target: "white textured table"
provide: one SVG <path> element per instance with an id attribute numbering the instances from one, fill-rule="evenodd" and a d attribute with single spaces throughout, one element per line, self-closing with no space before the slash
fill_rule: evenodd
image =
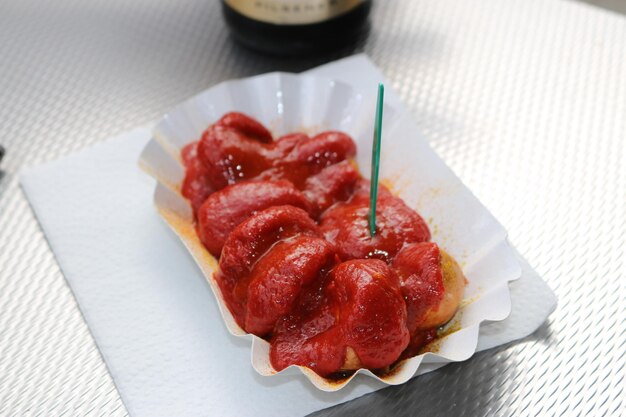
<path id="1" fill-rule="evenodd" d="M 510 231 L 511 240 L 555 290 L 560 300 L 558 309 L 536 334 L 518 343 L 479 354 L 473 359 L 317 414 L 322 415 L 374 415 L 392 411 L 399 415 L 617 415 L 624 412 L 626 330 L 623 312 L 626 296 L 626 18 L 580 4 L 563 1 L 377 0 L 372 15 L 372 31 L 357 46 L 329 56 L 296 61 L 278 60 L 257 55 L 231 44 L 222 21 L 218 2 L 210 0 L 0 1 L 0 141 L 7 149 L 0 186 L 0 416 L 121 415 L 127 414 L 93 341 L 18 184 L 19 167 L 51 160 L 155 118 L 179 101 L 221 80 L 274 70 L 298 71 L 337 57 L 364 50 L 379 65 L 411 110 L 433 147 Z"/>

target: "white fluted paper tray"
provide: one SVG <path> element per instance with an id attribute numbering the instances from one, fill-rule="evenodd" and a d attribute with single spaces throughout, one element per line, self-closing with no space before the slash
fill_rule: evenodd
<path id="1" fill-rule="evenodd" d="M 304 130 L 311 133 L 329 129 L 341 130 L 351 135 L 357 143 L 357 161 L 364 175 L 369 177 L 369 161 L 373 124 L 374 98 L 345 83 L 307 75 L 273 73 L 219 84 L 183 103 L 164 116 L 153 132 L 153 138 L 142 152 L 140 165 L 158 180 L 154 201 L 158 210 L 192 254 L 212 288 L 227 327 L 232 334 L 250 339 L 252 343 L 252 365 L 262 376 L 276 374 L 269 361 L 269 345 L 265 340 L 245 333 L 236 323 L 226 306 L 213 276 L 217 263 L 202 246 L 194 231 L 190 206 L 178 191 L 184 172 L 179 154 L 183 146 L 198 139 L 207 126 L 229 111 L 241 111 L 254 117 L 269 127 L 275 135 Z M 437 350 L 402 361 L 390 375 L 379 377 L 367 370 L 359 370 L 355 375 L 361 373 L 390 384 L 403 384 L 416 373 L 421 364 L 429 363 L 438 364 L 466 360 L 476 351 L 480 322 L 504 320 L 511 311 L 508 282 L 519 278 L 521 271 L 514 252 L 507 242 L 505 230 L 431 149 L 407 114 L 395 107 L 386 106 L 383 130 L 383 143 L 381 157 L 381 178 L 389 182 L 410 207 L 414 207 L 429 222 L 434 240 L 459 261 L 469 282 L 457 321 L 458 330 L 437 341 Z M 289 372 L 299 369 L 317 388 L 327 391 L 337 390 L 348 384 L 353 377 L 339 382 L 326 380 L 308 369 L 294 366 L 282 371 Z"/>

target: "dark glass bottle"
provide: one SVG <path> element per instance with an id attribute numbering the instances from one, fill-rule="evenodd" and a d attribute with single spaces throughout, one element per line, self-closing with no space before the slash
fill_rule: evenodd
<path id="1" fill-rule="evenodd" d="M 259 51 L 277 55 L 292 56 L 326 51 L 341 47 L 354 41 L 365 29 L 372 2 L 371 0 L 222 0 L 224 17 L 235 39 L 246 46 Z"/>

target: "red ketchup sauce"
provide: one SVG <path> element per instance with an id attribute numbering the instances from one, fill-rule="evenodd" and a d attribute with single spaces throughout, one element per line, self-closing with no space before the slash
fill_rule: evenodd
<path id="1" fill-rule="evenodd" d="M 275 139 L 263 125 L 244 114 L 233 112 L 225 115 L 204 132 L 200 140 L 185 147 L 181 153 L 186 171 L 181 193 L 189 200 L 195 214 L 197 234 L 207 250 L 219 259 L 219 269 L 215 276 L 226 304 L 237 322 L 245 330 L 271 342 L 270 359 L 275 369 L 281 370 L 291 365 L 307 366 L 324 377 L 360 368 L 385 369 L 400 359 L 413 356 L 436 335 L 436 329 L 421 326 L 427 311 L 437 308 L 445 294 L 439 246 L 431 242 L 429 229 L 420 215 L 380 185 L 377 210 L 377 235 L 371 239 L 368 228 L 369 182 L 361 177 L 351 160 L 356 155 L 356 144 L 345 132 L 327 131 L 311 137 L 302 133 L 291 134 Z"/>

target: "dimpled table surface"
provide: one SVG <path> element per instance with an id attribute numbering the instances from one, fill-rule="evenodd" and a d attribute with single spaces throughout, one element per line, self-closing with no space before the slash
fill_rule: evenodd
<path id="1" fill-rule="evenodd" d="M 579 3 L 553 0 L 505 1 L 497 0 L 375 1 L 370 32 L 354 45 L 330 55 L 299 60 L 278 59 L 258 55 L 232 44 L 221 17 L 219 3 L 212 0 L 111 0 L 0 1 L 0 142 L 7 150 L 0 182 L 0 416 L 45 415 L 127 415 L 124 407 L 73 298 L 18 183 L 19 168 L 51 160 L 157 118 L 176 103 L 220 81 L 276 70 L 299 71 L 356 52 L 366 52 L 378 65 L 409 108 L 433 147 L 508 230 L 512 241 L 560 297 L 558 309 L 535 334 L 521 341 L 478 354 L 472 359 L 315 414 L 330 416 L 351 413 L 358 415 L 618 415 L 624 413 L 626 265 L 626 18 Z"/>

